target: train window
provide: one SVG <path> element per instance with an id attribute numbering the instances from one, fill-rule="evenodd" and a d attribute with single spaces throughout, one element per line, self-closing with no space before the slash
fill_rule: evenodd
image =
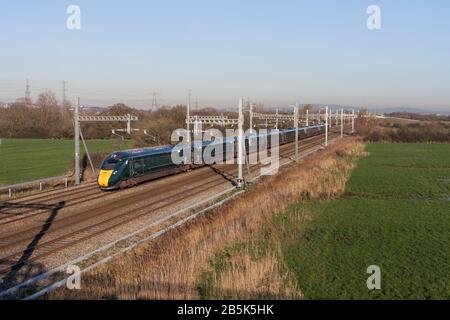
<path id="1" fill-rule="evenodd" d="M 112 158 L 107 158 L 103 164 L 102 169 L 103 170 L 114 170 L 116 166 L 119 161 L 118 159 Z"/>
<path id="2" fill-rule="evenodd" d="M 116 167 L 121 161 L 123 159 L 126 157 L 126 154 L 125 154 L 121 152 L 118 152 L 111 155 L 103 162 L 102 166 L 102 170 L 114 170 Z"/>
<path id="3" fill-rule="evenodd" d="M 143 172 L 143 164 L 141 160 L 142 159 L 138 159 L 133 162 L 133 166 L 134 172 L 135 173 L 139 174 Z"/>

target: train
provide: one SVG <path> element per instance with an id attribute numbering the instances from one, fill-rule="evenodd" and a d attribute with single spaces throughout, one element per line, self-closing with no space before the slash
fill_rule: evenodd
<path id="1" fill-rule="evenodd" d="M 133 187 L 145 182 L 187 171 L 204 165 L 184 164 L 174 164 L 172 160 L 172 156 L 175 146 L 171 145 L 134 149 L 114 152 L 106 157 L 102 163 L 100 172 L 97 179 L 98 187 L 103 191 L 115 190 Z M 322 134 L 325 130 L 325 125 L 316 125 L 305 128 L 299 128 L 299 140 Z M 281 146 L 295 141 L 295 129 L 284 129 L 279 131 L 279 142 Z M 237 139 L 224 139 L 220 142 L 208 141 L 202 143 L 200 147 L 203 149 L 216 143 L 221 143 L 224 157 L 227 144 L 237 144 Z M 250 139 L 259 143 L 261 138 L 265 136 L 270 149 L 270 140 L 268 137 L 271 133 L 254 134 Z M 246 150 L 249 152 L 249 136 L 245 137 Z M 192 150 L 199 146 L 192 143 L 191 146 Z M 238 148 L 234 147 L 235 153 Z"/>

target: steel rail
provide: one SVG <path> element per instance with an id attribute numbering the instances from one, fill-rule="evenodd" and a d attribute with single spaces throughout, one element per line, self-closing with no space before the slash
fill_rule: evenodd
<path id="1" fill-rule="evenodd" d="M 163 202 L 163 204 L 153 209 L 149 213 L 148 211 L 138 214 L 127 212 L 85 227 L 37 245 L 15 253 L 5 257 L 0 257 L 0 265 L 5 265 L 11 260 L 23 254 L 31 253 L 36 254 L 23 263 L 19 262 L 5 268 L 0 269 L 0 275 L 3 275 L 23 267 L 24 266 L 55 253 L 99 235 L 143 217 L 154 212 L 155 211 L 166 207 L 165 201 L 156 201 L 155 204 Z M 204 184 L 202 188 L 188 191 L 178 194 L 179 199 L 175 201 L 173 196 L 167 198 L 170 198 L 172 203 L 183 201 L 186 196 L 192 196 L 208 190 L 214 187 L 222 185 L 224 181 L 211 181 L 210 183 Z M 41 253 L 36 253 L 37 250 L 47 250 Z M 71 241 L 69 240 L 72 236 L 76 238 Z M 55 248 L 50 247 L 53 245 L 59 245 Z M 107 225 L 108 223 L 112 223 L 112 225 Z M 118 220 L 118 222 L 113 221 Z"/>
<path id="2" fill-rule="evenodd" d="M 94 182 L 88 182 L 90 183 L 85 183 L 81 185 L 77 186 L 70 187 L 66 189 L 57 189 L 44 192 L 30 195 L 28 195 L 25 197 L 18 198 L 10 201 L 4 201 L 0 202 L 0 206 L 3 203 L 24 203 L 31 200 L 34 201 L 49 198 L 47 197 L 52 197 L 56 195 L 64 195 L 71 191 L 76 191 L 74 192 L 82 191 L 88 189 L 92 189 L 90 188 L 95 187 L 98 185 Z"/>
<path id="3" fill-rule="evenodd" d="M 120 242 L 125 241 L 156 226 L 164 222 L 181 215 L 191 210 L 198 208 L 227 194 L 234 190 L 234 187 L 206 199 L 201 202 L 175 212 L 170 215 L 131 233 L 87 254 L 44 273 L 27 280 L 8 289 L 0 293 L 0 300 L 17 293 L 20 289 L 44 279 L 45 279 L 58 272 L 62 272 L 70 265 L 75 265 L 97 254 L 105 251 L 113 247 Z M 244 192 L 245 191 L 240 191 L 224 199 L 185 218 L 180 221 L 146 237 L 139 240 L 115 253 L 110 255 L 82 270 L 81 273 L 87 272 L 95 267 L 105 263 L 109 261 L 116 256 L 120 254 L 128 251 L 142 243 L 156 238 L 173 229 L 191 220 L 201 214 L 223 204 L 231 199 Z M 23 300 L 32 300 L 62 285 L 66 282 L 67 278 L 66 278 L 48 286 L 42 290 L 30 296 L 23 298 Z"/>
<path id="4" fill-rule="evenodd" d="M 25 229 L 18 230 L 6 235 L 2 235 L 0 238 L 0 251 L 22 242 L 30 240 L 41 233 L 35 233 L 40 231 L 44 226 L 52 226 L 51 232 L 53 233 L 69 226 L 69 227 L 92 219 L 98 218 L 111 213 L 111 207 L 115 210 L 123 209 L 129 206 L 129 203 L 134 201 L 126 201 L 122 198 L 118 198 L 99 210 L 94 211 L 90 208 L 81 212 L 76 212 L 72 214 L 53 221 L 51 222 L 37 223 Z M 139 198 L 136 202 L 142 202 L 149 199 L 148 194 L 142 193 L 144 194 L 139 194 Z M 158 190 L 162 193 L 168 192 L 175 189 L 170 185 Z M 205 180 L 205 175 L 201 175 L 192 182 L 201 182 Z M 129 200 L 135 200 L 136 195 L 132 195 L 126 199 Z M 171 197 L 170 195 L 161 199 L 163 200 L 167 200 Z"/>
<path id="5" fill-rule="evenodd" d="M 62 197 L 58 195 L 45 199 L 45 201 L 41 203 L 36 203 L 35 206 L 52 205 L 52 203 L 47 203 L 53 200 L 57 200 L 57 202 L 66 201 L 64 202 L 72 201 L 68 204 L 66 204 L 64 208 L 72 207 L 73 206 L 79 204 L 88 200 L 93 200 L 105 196 L 105 194 L 98 193 L 96 194 L 92 194 L 92 191 L 99 189 L 95 186 L 94 188 L 89 188 L 89 189 L 67 194 L 67 197 Z M 31 208 L 25 208 L 26 210 L 21 211 L 17 213 L 10 213 L 3 217 L 0 217 L 0 226 L 6 225 L 34 217 L 45 213 L 49 211 L 45 209 L 34 208 L 30 207 Z M 28 205 L 24 202 L 20 203 L 10 202 L 6 203 L 0 204 L 0 212 L 4 213 L 10 211 L 19 210 L 21 205 Z M 11 207 L 1 207 L 6 205 Z M 11 219 L 14 217 L 19 217 L 15 219 Z M 82 199 L 82 201 L 77 201 Z"/>

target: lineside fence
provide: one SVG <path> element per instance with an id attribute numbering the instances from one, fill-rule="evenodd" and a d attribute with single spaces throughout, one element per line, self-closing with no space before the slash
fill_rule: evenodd
<path id="1" fill-rule="evenodd" d="M 60 187 L 68 188 L 73 182 L 70 176 L 61 176 L 53 177 L 26 182 L 12 185 L 4 186 L 0 186 L 0 198 L 6 196 L 11 199 L 15 193 L 24 192 L 29 192 L 35 190 L 43 191 L 44 189 Z"/>

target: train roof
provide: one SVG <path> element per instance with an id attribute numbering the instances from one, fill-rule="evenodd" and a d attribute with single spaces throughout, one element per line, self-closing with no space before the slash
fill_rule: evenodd
<path id="1" fill-rule="evenodd" d="M 145 156 L 162 154 L 171 153 L 174 146 L 170 145 L 165 145 L 163 146 L 151 147 L 132 149 L 121 151 L 117 151 L 112 154 L 120 154 L 121 158 Z"/>

